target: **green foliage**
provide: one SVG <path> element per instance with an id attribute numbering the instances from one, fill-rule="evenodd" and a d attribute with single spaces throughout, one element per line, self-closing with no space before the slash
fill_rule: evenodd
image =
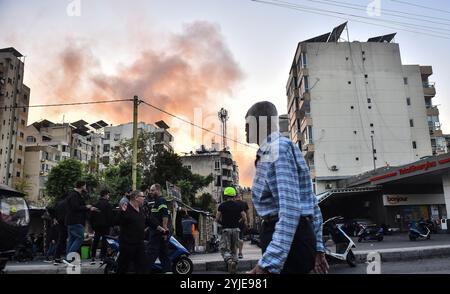
<path id="1" fill-rule="evenodd" d="M 50 200 L 53 204 L 57 202 L 64 197 L 67 192 L 74 188 L 75 182 L 83 178 L 83 166 L 81 162 L 75 159 L 66 159 L 59 162 L 57 166 L 53 167 L 49 173 L 47 182 L 46 183 L 46 193 Z"/>

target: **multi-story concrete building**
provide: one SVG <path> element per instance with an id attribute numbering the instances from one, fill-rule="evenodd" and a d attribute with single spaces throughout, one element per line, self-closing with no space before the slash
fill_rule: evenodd
<path id="1" fill-rule="evenodd" d="M 130 140 L 133 136 L 133 123 L 128 123 L 115 126 L 109 126 L 104 128 L 103 151 L 103 158 L 102 162 L 105 164 L 110 164 L 114 163 L 114 148 L 118 146 L 122 140 Z M 152 143 L 155 149 L 163 149 L 169 151 L 173 151 L 172 143 L 173 141 L 173 136 L 168 132 L 169 126 L 163 121 L 157 121 L 156 126 L 142 122 L 138 122 L 138 132 L 145 132 L 149 133 L 154 134 L 154 141 L 150 143 Z"/>
<path id="2" fill-rule="evenodd" d="M 317 193 L 336 187 L 336 181 L 384 166 L 396 166 L 416 161 L 423 157 L 441 152 L 444 139 L 440 130 L 437 107 L 432 106 L 431 101 L 436 92 L 433 84 L 427 80 L 432 73 L 431 66 L 403 65 L 398 44 L 392 42 L 395 34 L 373 38 L 365 42 L 337 42 L 346 25 L 345 23 L 327 34 L 299 43 L 290 72 L 286 90 L 288 99 L 289 127 L 291 139 L 299 145 L 310 168 Z"/>
<path id="3" fill-rule="evenodd" d="M 92 124 L 88 128 L 86 122 L 80 121 L 73 123 L 68 123 L 56 124 L 47 120 L 34 123 L 26 128 L 25 133 L 26 140 L 25 155 L 25 177 L 30 190 L 28 192 L 30 200 L 35 201 L 41 200 L 47 179 L 48 173 L 59 161 L 69 158 L 75 158 L 88 165 L 89 169 L 93 172 L 100 170 L 104 167 L 99 160 L 102 158 L 102 141 L 103 135 L 100 131 L 107 124 L 102 121 Z"/>
<path id="4" fill-rule="evenodd" d="M 204 176 L 213 175 L 213 182 L 208 186 L 198 192 L 198 194 L 207 193 L 211 194 L 217 202 L 221 202 L 224 188 L 230 186 L 238 188 L 239 186 L 239 170 L 236 162 L 232 160 L 232 155 L 229 151 L 223 150 L 218 150 L 220 149 L 218 144 L 214 144 L 210 149 L 206 149 L 203 145 L 198 149 L 196 151 L 181 157 L 184 166 L 191 170 L 192 173 Z"/>
<path id="5" fill-rule="evenodd" d="M 15 183 L 23 179 L 24 175 L 24 147 L 25 143 L 24 134 L 27 124 L 28 114 L 28 108 L 30 96 L 30 90 L 27 86 L 23 84 L 24 68 L 23 55 L 13 48 L 0 49 L 0 145 L 0 183 L 14 187 Z"/>

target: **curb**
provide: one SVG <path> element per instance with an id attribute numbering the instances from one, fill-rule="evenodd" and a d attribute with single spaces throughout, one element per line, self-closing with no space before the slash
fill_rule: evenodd
<path id="1" fill-rule="evenodd" d="M 420 247 L 403 249 L 402 251 L 396 251 L 392 249 L 386 249 L 366 251 L 356 251 L 355 254 L 358 263 L 364 263 L 368 260 L 366 258 L 370 252 L 376 252 L 380 254 L 382 262 L 401 261 L 406 261 L 422 259 L 441 257 L 450 257 L 450 246 L 437 246 L 433 248 L 427 247 Z"/>

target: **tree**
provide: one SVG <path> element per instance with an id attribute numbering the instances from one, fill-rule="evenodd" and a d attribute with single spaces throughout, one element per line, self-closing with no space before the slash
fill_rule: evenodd
<path id="1" fill-rule="evenodd" d="M 137 163 L 143 170 L 147 170 L 152 168 L 154 164 L 154 160 L 157 152 L 153 149 L 154 145 L 155 137 L 153 133 L 143 131 L 138 133 L 138 144 Z M 114 155 L 114 159 L 116 163 L 131 161 L 132 159 L 133 143 L 133 139 L 124 139 L 117 146 L 112 149 Z"/>
<path id="2" fill-rule="evenodd" d="M 19 180 L 15 183 L 15 189 L 20 192 L 24 194 L 26 198 L 28 195 L 29 197 L 28 192 L 31 187 L 27 180 L 24 178 L 23 178 Z"/>
<path id="3" fill-rule="evenodd" d="M 75 159 L 66 159 L 59 162 L 56 166 L 52 168 L 48 175 L 48 179 L 45 185 L 46 189 L 46 193 L 50 198 L 50 200 L 53 204 L 57 202 L 65 196 L 67 192 L 74 188 L 75 182 L 83 178 L 83 164 L 79 161 Z"/>
<path id="4" fill-rule="evenodd" d="M 122 162 L 117 165 L 112 165 L 107 168 L 103 173 L 102 179 L 103 181 L 101 185 L 103 189 L 105 188 L 111 191 L 111 202 L 114 203 L 119 201 L 120 199 L 132 186 L 131 170 L 132 168 L 131 161 L 126 162 Z M 142 183 L 142 168 L 138 166 L 137 173 L 137 187 L 140 187 Z"/>
<path id="5" fill-rule="evenodd" d="M 216 211 L 216 205 L 215 201 L 210 193 L 203 193 L 197 200 L 195 206 L 205 211 L 214 212 Z"/>

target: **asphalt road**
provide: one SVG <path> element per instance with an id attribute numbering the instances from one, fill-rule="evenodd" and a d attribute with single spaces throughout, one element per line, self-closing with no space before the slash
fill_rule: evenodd
<path id="1" fill-rule="evenodd" d="M 397 262 L 389 262 L 381 264 L 381 274 L 450 274 L 450 257 L 448 258 L 436 258 L 411 261 Z M 367 265 L 361 264 L 354 268 L 350 268 L 347 264 L 335 264 L 330 267 L 329 274 L 367 274 Z M 215 271 L 213 272 L 194 272 L 194 274 L 225 274 L 227 272 Z M 242 275 L 245 272 L 241 272 Z"/>

